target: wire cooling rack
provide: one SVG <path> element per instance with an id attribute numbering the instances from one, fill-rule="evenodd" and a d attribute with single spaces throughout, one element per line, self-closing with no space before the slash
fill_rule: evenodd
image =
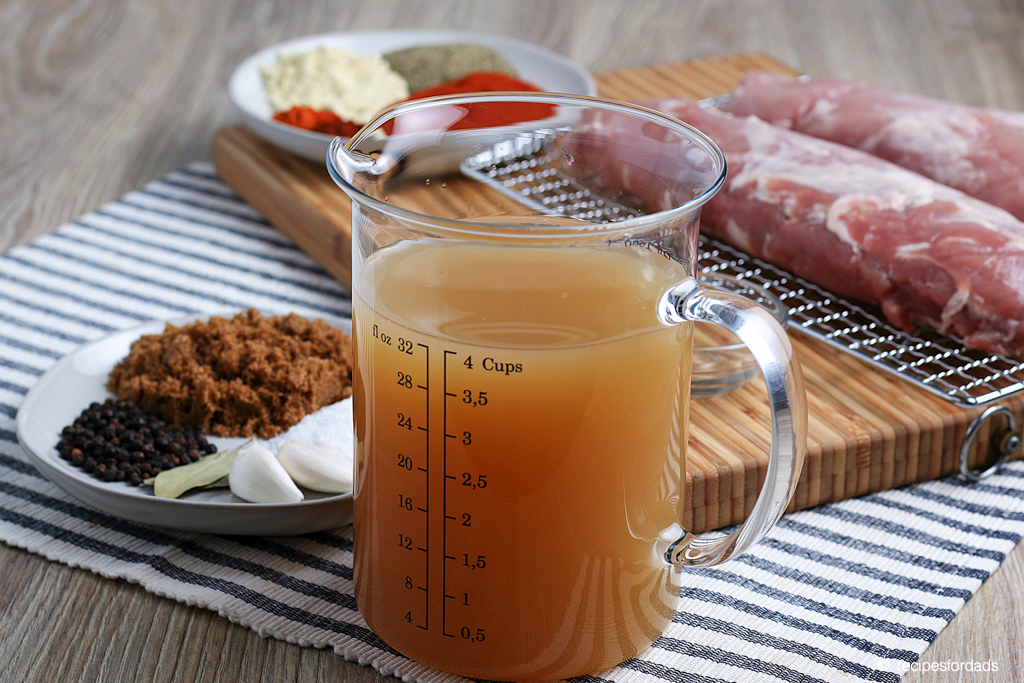
<path id="1" fill-rule="evenodd" d="M 925 329 L 909 334 L 890 325 L 879 308 L 843 299 L 767 263 L 743 253 L 726 244 L 701 235 L 699 263 L 703 272 L 725 273 L 750 281 L 776 294 L 789 307 L 790 326 L 952 402 L 967 407 L 982 406 L 1024 390 L 1024 363 L 999 355 L 966 348 L 961 339 Z M 640 214 L 639 207 L 624 205 L 581 184 L 552 164 L 555 155 L 545 138 L 519 138 L 465 160 L 460 168 L 466 174 L 539 211 L 591 221 L 612 222 Z"/>

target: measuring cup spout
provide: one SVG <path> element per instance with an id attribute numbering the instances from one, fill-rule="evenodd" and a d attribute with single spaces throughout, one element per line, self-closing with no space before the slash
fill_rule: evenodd
<path id="1" fill-rule="evenodd" d="M 332 141 L 327 154 L 327 167 L 332 178 L 344 189 L 357 188 L 365 191 L 377 184 L 390 178 L 400 171 L 404 164 L 405 154 L 384 148 L 373 156 L 349 149 L 340 136 Z"/>
<path id="2" fill-rule="evenodd" d="M 330 173 L 335 180 L 343 180 L 348 184 L 353 184 L 355 177 L 360 174 L 372 173 L 375 161 L 371 156 L 354 152 L 346 148 L 343 138 L 337 137 L 331 142 L 327 156 L 327 166 Z"/>

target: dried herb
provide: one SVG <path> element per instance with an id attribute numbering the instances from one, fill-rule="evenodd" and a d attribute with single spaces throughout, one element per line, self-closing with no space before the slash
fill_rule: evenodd
<path id="1" fill-rule="evenodd" d="M 416 46 L 384 54 L 384 59 L 392 69 L 404 78 L 408 84 L 410 93 L 456 79 L 475 71 L 499 72 L 513 76 L 517 75 L 515 67 L 501 54 L 482 45 L 453 43 L 447 44 Z"/>
<path id="2" fill-rule="evenodd" d="M 236 455 L 245 443 L 232 449 L 219 452 L 200 459 L 199 461 L 162 472 L 152 479 L 147 479 L 144 483 L 154 486 L 155 496 L 163 498 L 177 498 L 191 489 L 205 487 L 210 487 L 229 474 Z"/>

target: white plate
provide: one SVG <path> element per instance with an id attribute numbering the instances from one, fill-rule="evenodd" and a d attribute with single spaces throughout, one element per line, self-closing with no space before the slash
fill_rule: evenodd
<path id="1" fill-rule="evenodd" d="M 505 37 L 483 33 L 454 31 L 394 30 L 323 34 L 304 37 L 274 45 L 251 56 L 236 69 L 229 82 L 230 96 L 244 123 L 257 134 L 280 147 L 310 160 L 324 162 L 329 144 L 334 136 L 301 129 L 272 119 L 273 112 L 267 99 L 259 67 L 276 63 L 279 52 L 299 52 L 311 50 L 321 45 L 345 49 L 355 54 L 384 53 L 413 46 L 459 42 L 481 44 L 502 54 L 516 69 L 520 78 L 548 91 L 593 96 L 597 91 L 593 78 L 582 66 L 557 53 L 529 43 Z"/>
<path id="2" fill-rule="evenodd" d="M 55 448 L 62 429 L 73 422 L 91 402 L 101 402 L 112 396 L 106 389 L 107 378 L 114 365 L 128 354 L 131 343 L 143 335 L 163 332 L 166 322 L 159 321 L 115 333 L 86 345 L 62 358 L 32 387 L 18 412 L 16 421 L 19 440 L 28 452 L 33 463 L 45 477 L 73 496 L 109 514 L 135 522 L 198 532 L 245 535 L 290 535 L 331 529 L 352 523 L 352 499 L 350 494 L 334 495 L 305 491 L 307 499 L 299 503 L 281 504 L 251 504 L 233 496 L 227 488 L 212 489 L 185 495 L 179 499 L 156 498 L 151 487 L 134 487 L 124 482 L 102 482 L 62 459 Z M 220 448 L 230 447 L 242 440 L 210 437 L 210 441 Z M 331 324 L 351 333 L 349 321 L 329 320 Z M 179 325 L 201 318 L 197 316 L 170 321 Z"/>

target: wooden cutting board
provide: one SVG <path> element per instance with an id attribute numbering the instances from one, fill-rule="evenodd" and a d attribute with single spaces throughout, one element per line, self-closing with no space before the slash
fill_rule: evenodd
<path id="1" fill-rule="evenodd" d="M 809 412 L 807 456 L 791 509 L 800 509 L 954 473 L 967 426 L 981 410 L 964 410 L 803 334 L 790 332 L 804 370 Z M 323 163 L 310 163 L 276 148 L 239 125 L 221 130 L 214 139 L 214 160 L 219 176 L 345 285 L 350 285 L 350 199 L 330 180 Z M 687 469 L 687 527 L 697 532 L 741 522 L 752 507 L 765 475 L 770 431 L 767 401 L 762 383 L 757 380 L 736 391 L 714 398 L 692 402 Z M 793 75 L 796 71 L 764 55 L 745 54 L 609 72 L 595 76 L 601 97 L 629 100 L 678 95 L 698 99 L 730 92 L 745 72 L 761 68 Z M 981 430 L 969 462 L 977 468 L 989 458 L 989 439 L 995 420 Z M 1024 424 L 1024 396 L 1003 401 Z"/>

